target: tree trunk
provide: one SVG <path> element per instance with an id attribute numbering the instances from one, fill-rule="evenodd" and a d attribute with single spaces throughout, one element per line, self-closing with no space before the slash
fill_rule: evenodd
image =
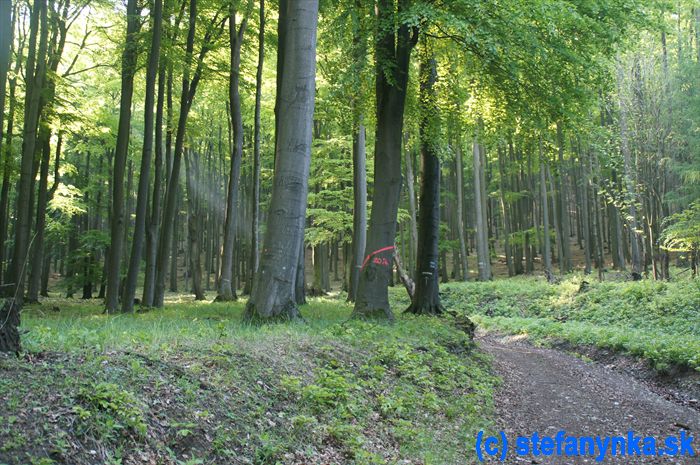
<path id="1" fill-rule="evenodd" d="M 415 188 L 415 180 L 413 166 L 413 157 L 411 151 L 408 146 L 408 136 L 404 134 L 404 161 L 406 173 L 406 185 L 408 201 L 408 205 L 410 228 L 409 227 L 410 238 L 409 243 L 408 266 L 416 266 L 416 261 L 418 241 L 417 210 Z"/>
<path id="2" fill-rule="evenodd" d="M 585 259 L 585 265 L 584 274 L 590 274 L 592 270 L 592 254 L 593 250 L 591 236 L 591 217 L 589 205 L 589 189 L 590 175 L 589 162 L 587 154 L 579 153 L 579 157 L 587 156 L 585 160 L 582 160 L 582 164 L 584 168 L 584 173 L 580 181 L 581 187 L 582 210 L 583 222 L 582 220 L 583 243 Z"/>
<path id="3" fill-rule="evenodd" d="M 162 0 L 154 0 L 154 8 L 151 21 L 152 39 L 149 53 L 146 80 L 144 119 L 144 137 L 140 170 L 135 221 L 130 259 L 122 299 L 122 312 L 127 313 L 134 311 L 134 300 L 141 263 L 146 227 L 150 181 L 150 174 L 153 145 L 154 116 L 153 111 L 155 96 L 155 87 L 159 66 L 160 48 L 162 25 Z"/>
<path id="4" fill-rule="evenodd" d="M 20 325 L 20 314 L 21 306 L 12 297 L 4 300 L 2 308 L 0 308 L 0 322 L 4 322 L 0 327 L 0 353 L 10 353 L 18 355 L 21 349 L 20 337 L 18 329 Z"/>
<path id="5" fill-rule="evenodd" d="M 233 144 L 231 156 L 231 167 L 227 195 L 227 204 L 224 231 L 224 238 L 218 287 L 218 294 L 215 301 L 232 301 L 237 299 L 235 285 L 233 284 L 234 252 L 238 211 L 238 197 L 243 146 L 243 126 L 241 110 L 241 101 L 239 89 L 240 73 L 240 51 L 247 24 L 247 16 L 243 18 L 241 25 L 237 31 L 235 21 L 236 15 L 234 1 L 230 8 L 229 28 L 230 38 L 230 67 L 229 86 L 230 122 L 233 135 Z"/>
<path id="6" fill-rule="evenodd" d="M 107 267 L 106 311 L 110 313 L 117 312 L 119 300 L 121 265 L 125 237 L 124 233 L 126 221 L 125 212 L 125 203 L 124 180 L 130 135 L 131 109 L 138 52 L 138 33 L 140 21 L 140 17 L 138 13 L 137 0 L 128 0 L 127 7 L 127 29 L 125 46 L 122 57 L 120 112 L 112 178 L 112 210 L 110 235 L 111 239 Z"/>
<path id="7" fill-rule="evenodd" d="M 558 121 L 557 127 L 558 162 L 559 166 L 557 181 L 558 181 L 558 218 L 560 230 L 561 247 L 560 266 L 561 273 L 564 274 L 571 272 L 571 262 L 570 239 L 571 235 L 568 195 L 568 183 L 566 177 L 566 169 L 564 161 L 564 141 L 562 125 Z"/>
<path id="8" fill-rule="evenodd" d="M 7 241 L 9 220 L 8 216 L 9 204 L 9 198 L 13 160 L 13 137 L 16 102 L 15 98 L 17 83 L 17 76 L 20 71 L 21 60 L 17 60 L 14 67 L 14 75 L 9 81 L 9 108 L 7 120 L 7 126 L 6 141 L 0 140 L 0 157 L 3 161 L 3 171 L 2 186 L 0 194 L 0 283 L 5 283 L 5 265 L 6 249 L 5 245 Z M 21 44 L 17 54 L 22 55 L 22 48 Z M 2 121 L 0 121 L 0 126 L 2 126 Z"/>
<path id="9" fill-rule="evenodd" d="M 464 223 L 464 187 L 463 158 L 461 142 L 458 137 L 456 148 L 456 209 L 457 233 L 459 237 L 460 251 L 461 276 L 463 281 L 469 281 L 469 271 L 467 255 L 466 238 L 466 233 Z"/>
<path id="10" fill-rule="evenodd" d="M 50 160 L 50 130 L 48 126 L 42 125 L 39 138 L 42 152 L 40 175 L 38 190 L 37 211 L 35 229 L 35 242 L 31 254 L 31 258 L 27 302 L 36 304 L 39 300 L 39 294 L 41 283 L 42 266 L 44 253 L 44 242 L 46 219 L 46 210 L 48 203 L 48 179 Z"/>
<path id="11" fill-rule="evenodd" d="M 314 271 L 312 288 L 310 290 L 310 296 L 325 296 L 330 289 L 329 280 L 329 269 L 328 244 L 322 243 L 313 247 L 313 259 Z"/>
<path id="12" fill-rule="evenodd" d="M 623 74 L 622 65 L 618 62 L 618 81 L 619 105 L 620 113 L 619 117 L 621 150 L 623 155 L 624 169 L 624 175 L 626 191 L 626 199 L 629 211 L 629 239 L 631 255 L 632 269 L 632 273 L 635 279 L 641 278 L 642 264 L 637 233 L 638 225 L 636 201 L 636 189 L 632 169 L 632 156 L 629 144 L 628 133 L 627 110 L 627 106 L 621 93 L 622 92 Z"/>
<path id="13" fill-rule="evenodd" d="M 547 167 L 543 156 L 542 139 L 540 136 L 539 141 L 540 177 L 541 203 L 543 227 L 543 262 L 545 275 L 549 281 L 552 276 L 551 240 L 550 233 L 549 213 L 546 175 Z"/>
<path id="14" fill-rule="evenodd" d="M 4 120 L 5 110 L 7 77 L 10 65 L 10 61 L 11 45 L 13 41 L 13 9 L 11 1 L 2 1 L 0 4 L 0 161 L 3 153 L 2 147 L 3 141 Z"/>
<path id="15" fill-rule="evenodd" d="M 487 218 L 487 200 L 486 195 L 484 169 L 484 152 L 477 135 L 474 137 L 473 148 L 474 184 L 475 194 L 476 237 L 477 249 L 478 265 L 479 281 L 489 281 L 491 277 L 490 254 L 488 241 Z"/>
<path id="16" fill-rule="evenodd" d="M 300 239 L 300 248 L 296 270 L 296 277 L 294 287 L 294 300 L 298 306 L 306 304 L 306 279 L 305 274 L 306 252 L 306 248 L 303 233 Z"/>
<path id="17" fill-rule="evenodd" d="M 192 288 L 195 295 L 195 300 L 205 300 L 206 297 L 202 285 L 202 280 L 200 238 L 200 227 L 201 204 L 198 187 L 200 180 L 199 171 L 199 154 L 190 148 L 185 154 L 187 193 L 187 201 L 189 213 L 188 218 L 188 233 L 190 273 L 192 280 Z"/>
<path id="18" fill-rule="evenodd" d="M 190 0 L 189 13 L 189 25 L 186 46 L 178 122 L 173 156 L 169 181 L 166 188 L 165 203 L 158 246 L 158 251 L 156 265 L 156 281 L 154 297 L 154 307 L 162 307 L 164 302 L 166 270 L 171 249 L 174 245 L 173 232 L 176 227 L 177 206 L 179 197 L 179 185 L 180 171 L 184 149 L 185 135 L 188 117 L 202 73 L 203 61 L 209 49 L 207 44 L 213 39 L 212 35 L 219 26 L 210 24 L 204 38 L 204 45 L 198 56 L 196 70 L 190 77 L 190 68 L 193 58 L 197 12 L 197 0 Z M 176 252 L 172 258 L 176 259 Z"/>
<path id="19" fill-rule="evenodd" d="M 253 278 L 257 272 L 259 265 L 260 258 L 259 249 L 259 227 L 260 211 L 259 207 L 260 197 L 260 182 L 261 162 L 260 158 L 261 146 L 261 105 L 265 48 L 265 26 L 266 22 L 265 11 L 265 0 L 260 0 L 260 13 L 258 45 L 258 59 L 256 79 L 254 136 L 253 167 L 251 193 L 251 246 L 250 253 L 249 276 L 246 283 L 245 294 L 251 294 Z"/>
<path id="20" fill-rule="evenodd" d="M 360 118 L 353 140 L 353 189 L 354 197 L 353 220 L 352 259 L 350 281 L 350 287 L 348 293 L 348 301 L 353 302 L 356 300 L 360 274 L 363 261 L 363 256 L 366 246 L 367 222 L 367 190 L 366 167 L 366 154 L 365 147 L 366 141 L 365 128 Z"/>
<path id="21" fill-rule="evenodd" d="M 436 149 L 438 141 L 434 140 L 439 134 L 436 93 L 434 87 L 437 77 L 437 65 L 435 59 L 429 56 L 429 50 L 421 50 L 424 57 L 421 63 L 420 95 L 421 121 L 420 129 L 422 168 L 421 181 L 417 260 L 415 293 L 407 313 L 437 315 L 443 313 L 444 309 L 440 301 L 438 275 L 438 262 L 440 227 L 440 162 Z"/>
<path id="22" fill-rule="evenodd" d="M 296 302 L 297 298 L 296 285 L 300 255 L 303 244 L 311 150 L 315 93 L 316 41 L 318 10 L 318 0 L 299 0 L 288 4 L 284 16 L 279 19 L 285 23 L 283 73 L 281 78 L 275 163 L 272 195 L 260 267 L 255 277 L 251 295 L 245 310 L 245 319 L 250 320 L 293 319 L 301 317 Z"/>
<path id="23" fill-rule="evenodd" d="M 393 321 L 394 317 L 389 304 L 388 287 L 392 272 L 391 264 L 396 234 L 396 224 L 401 188 L 401 165 L 403 126 L 403 119 L 409 74 L 410 55 L 418 36 L 418 30 L 405 24 L 394 27 L 395 20 L 409 7 L 409 0 L 398 0 L 398 13 L 392 0 L 379 0 L 377 4 L 377 17 L 379 28 L 376 46 L 376 99 L 377 121 L 375 140 L 374 194 L 365 255 L 368 262 L 361 272 L 353 315 L 362 318 L 382 317 Z M 387 61 L 393 65 L 387 67 Z"/>
<path id="24" fill-rule="evenodd" d="M 146 263 L 142 301 L 142 306 L 147 308 L 153 306 L 157 252 L 158 236 L 160 225 L 163 172 L 163 122 L 166 80 L 167 71 L 166 66 L 166 56 L 160 56 L 158 80 L 158 91 L 155 122 L 155 148 L 154 171 L 154 181 L 151 199 L 151 210 L 146 232 Z"/>
<path id="25" fill-rule="evenodd" d="M 509 277 L 512 277 L 515 273 L 513 263 L 513 258 L 510 241 L 511 237 L 510 212 L 509 204 L 507 208 L 506 189 L 506 182 L 507 182 L 505 170 L 505 156 L 501 147 L 499 145 L 498 152 L 499 159 L 500 189 L 500 198 L 502 218 L 504 230 L 504 249 Z"/>
<path id="26" fill-rule="evenodd" d="M 15 229 L 15 238 L 12 261 L 9 271 L 8 281 L 16 285 L 15 297 L 20 307 L 24 296 L 24 278 L 28 253 L 31 241 L 32 187 L 35 176 L 34 165 L 34 159 L 41 100 L 41 91 L 43 89 L 46 70 L 47 40 L 48 31 L 47 22 L 47 9 L 46 0 L 35 0 L 30 20 L 30 29 L 29 50 L 25 72 L 27 84 L 25 94 L 24 123 L 19 185 L 17 195 Z M 38 53 L 36 50 L 37 35 L 39 35 L 39 42 Z M 37 33 L 40 28 L 42 33 Z"/>

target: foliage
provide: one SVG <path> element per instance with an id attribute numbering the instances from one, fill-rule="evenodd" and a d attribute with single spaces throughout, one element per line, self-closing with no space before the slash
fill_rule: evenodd
<path id="1" fill-rule="evenodd" d="M 206 304 L 171 301 L 165 309 L 136 315 L 104 316 L 97 305 L 53 298 L 50 303 L 61 308 L 59 313 L 45 313 L 40 306 L 27 307 L 23 315 L 26 353 L 19 360 L 0 358 L 0 399 L 7 407 L 0 415 L 0 425 L 10 416 L 19 416 L 11 430 L 0 429 L 0 443 L 9 445 L 0 454 L 0 462 L 21 463 L 25 451 L 41 457 L 41 450 L 57 450 L 51 457 L 58 461 L 80 464 L 96 461 L 90 450 L 98 450 L 100 462 L 139 460 L 228 462 L 244 458 L 258 464 L 305 462 L 322 456 L 335 463 L 392 463 L 461 464 L 469 454 L 477 431 L 491 426 L 493 389 L 496 383 L 485 358 L 473 351 L 468 336 L 446 321 L 430 318 L 406 318 L 389 327 L 346 321 L 352 308 L 341 299 L 314 299 L 304 311 L 309 323 L 251 327 L 239 322 L 243 304 Z M 14 444 L 11 431 L 22 429 L 32 448 Z M 37 348 L 53 351 L 50 361 L 43 362 Z M 60 445 L 79 444 L 78 449 Z M 67 412 L 54 418 L 54 411 Z"/>
<path id="2" fill-rule="evenodd" d="M 666 226 L 661 237 L 661 241 L 667 250 L 685 252 L 698 251 L 700 248 L 700 202 L 694 202 L 688 209 L 670 216 L 665 221 Z"/>
<path id="3" fill-rule="evenodd" d="M 629 353 L 651 361 L 657 368 L 663 369 L 673 364 L 700 369 L 700 284 L 697 279 L 668 282 L 639 281 L 635 282 L 607 282 L 586 284 L 587 290 L 581 290 L 582 279 L 575 276 L 554 287 L 542 279 L 526 278 L 475 284 L 455 284 L 444 286 L 443 303 L 472 317 L 474 321 L 488 329 L 529 335 L 536 339 L 551 338 L 566 340 L 575 344 L 589 344 Z"/>

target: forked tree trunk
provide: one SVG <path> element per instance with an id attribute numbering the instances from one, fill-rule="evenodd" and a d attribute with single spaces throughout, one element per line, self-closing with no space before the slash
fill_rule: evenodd
<path id="1" fill-rule="evenodd" d="M 112 176 L 112 209 L 110 235 L 111 239 L 107 263 L 106 312 L 112 313 L 117 311 L 119 301 L 121 266 L 121 262 L 124 246 L 126 218 L 125 211 L 125 200 L 124 179 L 129 143 L 131 116 L 131 110 L 138 51 L 138 39 L 137 35 L 140 23 L 140 17 L 138 13 L 137 0 L 129 0 L 127 4 L 127 29 L 125 46 L 122 57 L 120 110 L 116 148 L 114 156 L 114 168 Z"/>
<path id="2" fill-rule="evenodd" d="M 9 270 L 7 282 L 15 284 L 16 289 L 15 293 L 17 301 L 20 305 L 24 297 L 24 282 L 27 256 L 31 238 L 32 195 L 33 191 L 32 187 L 35 176 L 34 161 L 41 97 L 45 75 L 48 31 L 47 20 L 47 7 L 46 0 L 35 0 L 30 20 L 30 34 L 27 64 L 25 70 L 27 84 L 25 94 L 24 120 L 22 150 L 22 156 L 20 166 L 20 175 L 16 206 L 15 237 L 12 260 Z M 39 46 L 36 52 L 37 35 L 39 35 Z"/>
<path id="3" fill-rule="evenodd" d="M 416 288 L 411 304 L 406 313 L 437 315 L 443 313 L 444 309 L 440 301 L 439 290 L 439 275 L 438 264 L 440 221 L 440 162 L 436 149 L 439 130 L 437 123 L 437 104 L 434 86 L 437 79 L 437 67 L 435 59 L 427 56 L 429 52 L 423 49 L 422 53 L 426 55 L 421 64 L 421 89 L 420 104 L 422 113 L 420 130 L 422 167 L 419 213 L 418 245 L 416 271 Z"/>
<path id="4" fill-rule="evenodd" d="M 312 137 L 315 92 L 316 42 L 318 11 L 318 0 L 297 0 L 288 2 L 285 15 L 279 19 L 285 22 L 284 61 L 278 112 L 277 141 L 272 195 L 260 267 L 254 279 L 251 295 L 245 310 L 245 320 L 298 319 L 300 315 L 297 305 L 296 285 L 305 224 Z"/>
<path id="5" fill-rule="evenodd" d="M 127 274 L 125 282 L 121 308 L 123 313 L 134 312 L 134 300 L 141 263 L 146 227 L 150 181 L 151 160 L 153 151 L 153 144 L 155 88 L 158 71 L 162 25 L 162 0 L 156 0 L 151 21 L 152 38 L 146 75 L 146 90 L 144 114 L 144 137 L 140 170 L 135 221 L 132 245 Z"/>
<path id="6" fill-rule="evenodd" d="M 403 120 L 409 75 L 410 56 L 418 37 L 418 28 L 411 29 L 407 24 L 394 25 L 397 19 L 409 6 L 409 0 L 398 0 L 398 13 L 393 0 L 379 0 L 377 4 L 377 17 L 379 28 L 376 46 L 376 93 L 377 125 L 375 141 L 374 194 L 365 255 L 367 263 L 361 272 L 353 316 L 363 318 L 379 318 L 394 319 L 388 299 L 388 288 L 392 273 L 391 264 L 395 241 L 397 216 L 401 189 L 401 167 Z"/>

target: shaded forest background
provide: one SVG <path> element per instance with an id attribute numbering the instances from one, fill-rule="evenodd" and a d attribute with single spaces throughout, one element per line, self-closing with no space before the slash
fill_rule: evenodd
<path id="1" fill-rule="evenodd" d="M 696 1 L 659 2 L 607 1 L 508 2 L 503 8 L 477 1 L 431 2 L 321 2 L 316 47 L 315 113 L 312 108 L 308 203 L 303 202 L 304 236 L 297 268 L 295 300 L 343 289 L 352 301 L 370 268 L 386 274 L 386 285 L 403 282 L 411 292 L 424 281 L 441 282 L 544 273 L 550 281 L 578 269 L 604 279 L 613 270 L 630 279 L 671 279 L 674 272 L 697 274 L 700 221 L 700 140 L 699 136 L 700 6 Z M 115 2 L 103 0 L 2 0 L 1 98 L 0 274 L 11 295 L 33 303 L 52 292 L 83 299 L 104 298 L 108 313 L 163 305 L 166 290 L 226 301 L 251 292 L 270 218 L 279 125 L 279 109 L 287 33 L 283 19 L 294 16 L 293 2 L 169 0 Z M 368 313 L 389 306 L 380 284 L 359 296 Z M 293 21 L 314 18 L 308 11 Z"/>

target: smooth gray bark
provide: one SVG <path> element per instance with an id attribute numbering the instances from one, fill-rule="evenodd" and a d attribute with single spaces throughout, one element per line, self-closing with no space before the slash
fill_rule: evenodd
<path id="1" fill-rule="evenodd" d="M 265 0 L 260 0 L 260 11 L 258 46 L 258 60 L 256 78 L 256 91 L 255 95 L 253 167 L 251 193 L 251 247 L 250 252 L 249 277 L 246 284 L 246 293 L 249 294 L 252 289 L 252 284 L 253 278 L 259 267 L 260 256 L 259 249 L 260 235 L 259 226 L 260 212 L 259 203 L 260 197 L 261 149 L 261 107 L 264 61 L 265 53 L 265 27 L 266 23 L 265 8 Z"/>
<path id="2" fill-rule="evenodd" d="M 461 141 L 457 141 L 455 158 L 456 156 L 456 209 L 457 233 L 459 237 L 460 251 L 460 256 L 461 276 L 463 281 L 469 281 L 469 272 L 466 241 L 467 240 L 464 222 L 464 188 L 463 157 Z"/>
<path id="3" fill-rule="evenodd" d="M 260 267 L 254 279 L 251 295 L 245 310 L 245 318 L 249 320 L 294 319 L 301 317 L 296 302 L 296 284 L 305 224 L 314 113 L 318 0 L 297 0 L 288 2 L 285 17 L 280 19 L 286 22 L 284 44 L 284 70 L 280 85 L 281 96 L 279 103 L 276 153 L 272 195 Z"/>
<path id="4" fill-rule="evenodd" d="M 484 150 L 476 134 L 473 143 L 473 161 L 475 200 L 476 231 L 476 235 L 479 281 L 487 281 L 491 280 L 491 276 L 490 254 L 488 241 L 487 216 L 487 203 L 485 183 L 484 164 Z"/>
<path id="5" fill-rule="evenodd" d="M 218 285 L 217 301 L 231 301 L 237 299 L 235 286 L 233 282 L 234 269 L 234 251 L 238 211 L 238 199 L 243 143 L 243 126 L 239 86 L 240 76 L 240 53 L 248 19 L 244 17 L 238 30 L 235 23 L 236 12 L 232 1 L 230 11 L 229 23 L 230 45 L 230 66 L 229 87 L 230 121 L 233 138 L 233 144 L 231 156 L 231 163 L 227 194 L 227 203 L 224 228 L 224 236 Z"/>
<path id="6" fill-rule="evenodd" d="M 365 148 L 366 140 L 365 129 L 364 125 L 360 122 L 354 135 L 353 148 L 353 189 L 354 197 L 353 220 L 352 263 L 350 285 L 348 296 L 348 301 L 354 302 L 356 298 L 359 278 L 363 260 L 363 256 L 366 246 L 367 220 L 367 190 L 366 167 L 366 152 Z"/>

